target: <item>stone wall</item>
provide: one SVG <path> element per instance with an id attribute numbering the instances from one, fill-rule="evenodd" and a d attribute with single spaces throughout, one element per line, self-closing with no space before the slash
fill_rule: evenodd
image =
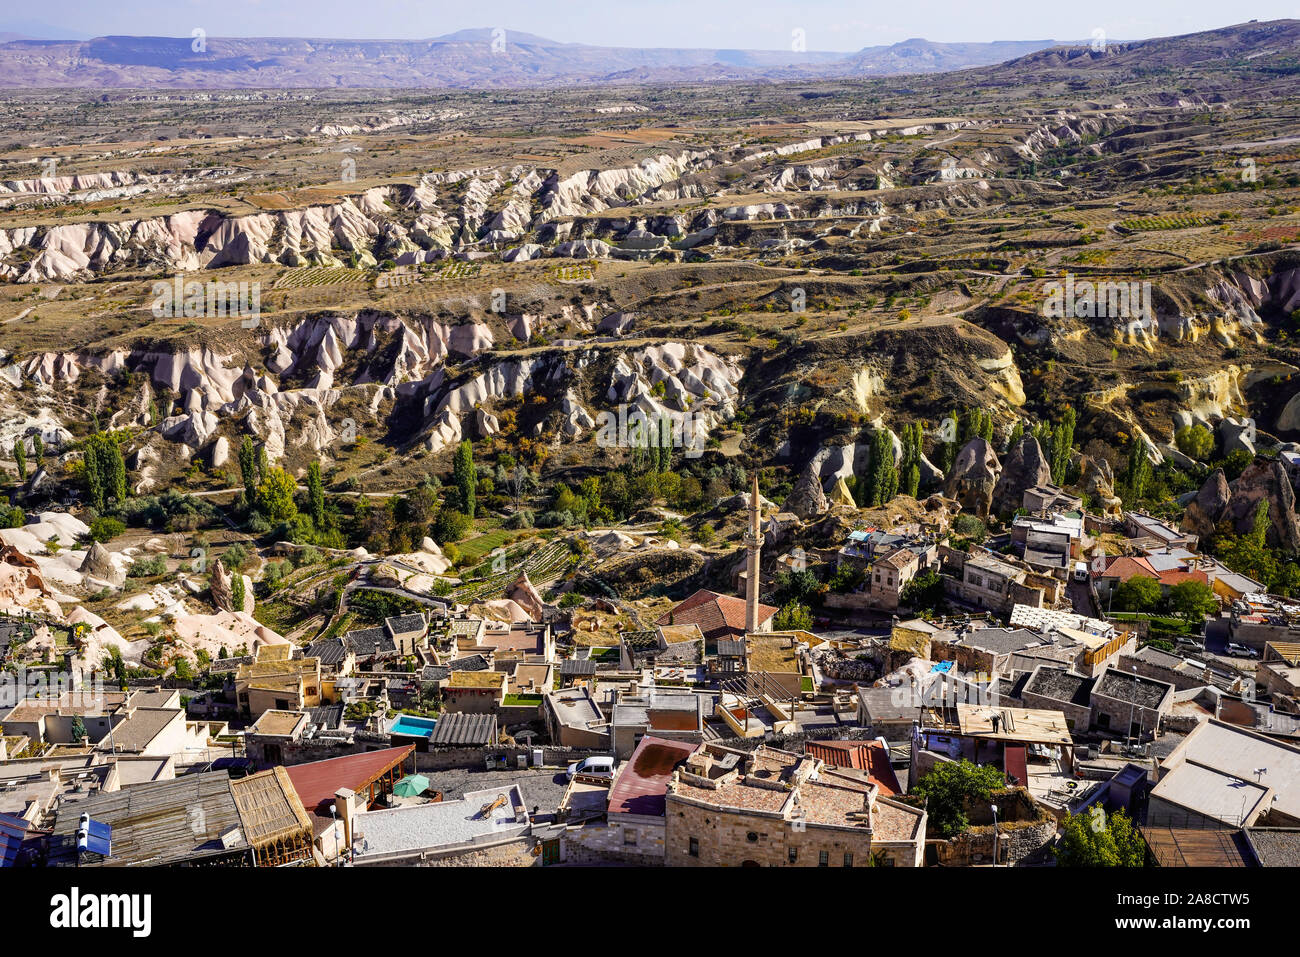
<path id="1" fill-rule="evenodd" d="M 589 865 L 618 864 L 641 866 L 663 866 L 665 858 L 665 827 L 662 821 L 652 822 L 647 820 L 642 823 L 615 821 L 611 823 L 602 822 L 566 829 L 562 839 L 562 861 L 570 864 Z M 636 843 L 628 844 L 629 837 Z"/>
<path id="2" fill-rule="evenodd" d="M 536 867 L 541 866 L 541 855 L 533 853 L 537 843 L 533 838 L 527 837 L 497 845 L 458 852 L 436 857 L 430 857 L 418 862 L 413 862 L 416 866 L 433 867 Z"/>
<path id="3" fill-rule="evenodd" d="M 753 812 L 727 811 L 686 803 L 669 795 L 666 812 L 665 864 L 676 867 L 713 866 L 817 867 L 820 853 L 826 852 L 829 867 L 870 866 L 871 834 L 864 829 L 860 835 L 850 831 L 808 825 L 801 831 L 795 831 L 792 823 L 778 816 Z M 913 861 L 900 859 L 895 862 L 899 866 L 912 866 Z M 691 838 L 696 840 L 697 853 L 691 854 Z M 904 856 L 892 848 L 888 853 Z M 852 855 L 847 864 L 845 854 Z"/>
<path id="4" fill-rule="evenodd" d="M 1040 820 L 1005 823 L 999 822 L 997 833 L 997 851 L 1000 865 L 1014 866 L 1044 863 L 1050 859 L 1050 846 L 1056 836 L 1057 826 L 1056 818 L 1046 815 Z M 994 845 L 994 829 L 992 824 L 973 826 L 956 837 L 946 840 L 931 840 L 926 843 L 935 850 L 938 863 L 942 866 L 968 866 L 993 863 Z"/>
<path id="5" fill-rule="evenodd" d="M 414 754 L 417 771 L 434 771 L 470 767 L 484 767 L 488 756 L 501 756 L 505 758 L 508 769 L 516 769 L 519 755 L 525 756 L 531 767 L 533 747 L 496 747 L 456 748 L 433 748 L 427 752 Z M 546 746 L 540 748 L 543 752 L 543 767 L 562 767 L 588 756 L 609 753 L 600 750 L 565 748 Z"/>
<path id="6" fill-rule="evenodd" d="M 1130 675 L 1136 666 L 1139 676 L 1171 684 L 1176 690 L 1181 691 L 1203 686 L 1208 683 L 1201 673 L 1188 673 L 1147 661 L 1129 654 L 1119 656 L 1117 670 Z M 1126 629 L 1130 623 L 1126 622 Z M 1149 624 L 1143 621 L 1143 625 Z"/>

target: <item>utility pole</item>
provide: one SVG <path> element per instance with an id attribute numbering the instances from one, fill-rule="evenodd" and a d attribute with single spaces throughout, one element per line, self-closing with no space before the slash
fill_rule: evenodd
<path id="1" fill-rule="evenodd" d="M 1135 705 L 1138 692 L 1138 677 L 1137 666 L 1133 666 L 1134 680 L 1134 685 L 1133 696 L 1131 700 L 1130 719 L 1128 738 L 1131 740 L 1132 736 L 1132 729 Z"/>
<path id="2" fill-rule="evenodd" d="M 998 867 L 999 842 L 998 813 L 998 808 L 996 804 L 990 805 L 993 814 L 994 836 L 993 867 Z"/>

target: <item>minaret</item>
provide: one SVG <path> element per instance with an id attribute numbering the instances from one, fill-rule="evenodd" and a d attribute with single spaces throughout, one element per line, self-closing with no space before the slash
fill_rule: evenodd
<path id="1" fill-rule="evenodd" d="M 759 603 L 760 554 L 762 541 L 761 518 L 757 474 L 753 477 L 748 524 L 745 535 L 745 542 L 747 550 L 746 583 L 746 633 L 758 632 L 759 627 L 758 607 Z"/>

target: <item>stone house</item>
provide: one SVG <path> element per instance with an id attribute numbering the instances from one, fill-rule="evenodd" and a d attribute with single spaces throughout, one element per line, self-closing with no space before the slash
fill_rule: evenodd
<path id="1" fill-rule="evenodd" d="M 1160 721 L 1172 711 L 1175 690 L 1172 685 L 1133 673 L 1125 674 L 1116 669 L 1106 668 L 1095 679 L 1090 696 L 1091 721 L 1094 728 L 1128 737 L 1153 737 L 1158 734 Z"/>
<path id="2" fill-rule="evenodd" d="M 508 675 L 502 672 L 458 670 L 451 672 L 443 692 L 443 710 L 450 712 L 491 713 L 504 706 Z"/>
<path id="3" fill-rule="evenodd" d="M 926 812 L 882 795 L 879 787 L 858 774 L 829 771 L 821 760 L 761 746 L 752 754 L 710 743 L 696 751 L 673 775 L 666 794 L 666 865 L 671 866 L 744 866 L 807 867 L 922 866 L 924 855 Z"/>

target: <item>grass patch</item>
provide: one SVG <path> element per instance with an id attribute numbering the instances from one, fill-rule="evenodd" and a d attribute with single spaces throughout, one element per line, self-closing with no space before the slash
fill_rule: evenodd
<path id="1" fill-rule="evenodd" d="M 504 705 L 508 707 L 531 707 L 540 705 L 544 696 L 536 694 L 515 694 L 513 695 L 506 695 L 504 699 Z"/>
<path id="2" fill-rule="evenodd" d="M 473 538 L 457 545 L 462 557 L 461 562 L 462 566 L 476 564 L 497 548 L 505 546 L 513 540 L 514 532 L 503 529 L 498 529 Z"/>

